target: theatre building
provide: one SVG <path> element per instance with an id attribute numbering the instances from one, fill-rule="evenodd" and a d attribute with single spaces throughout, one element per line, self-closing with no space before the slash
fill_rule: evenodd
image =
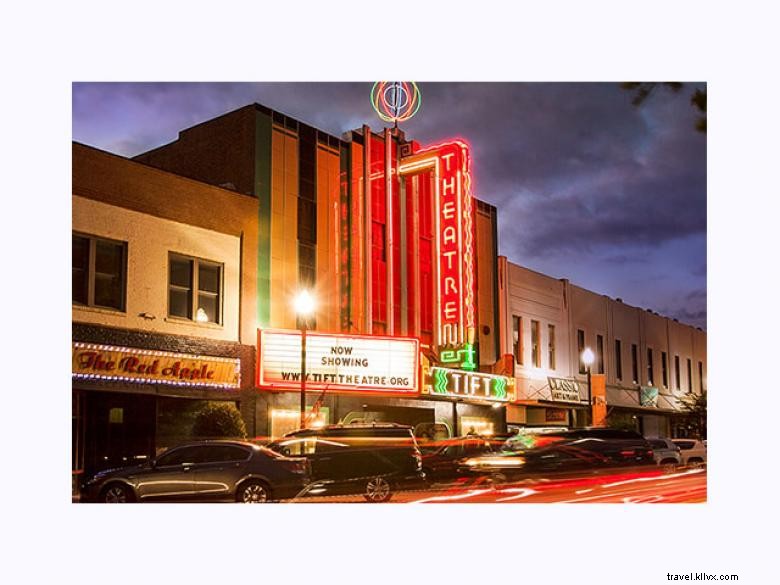
<path id="1" fill-rule="evenodd" d="M 514 399 L 514 381 L 499 353 L 497 226 L 496 209 L 475 197 L 469 146 L 457 138 L 426 146 L 407 139 L 399 129 L 371 130 L 367 125 L 338 138 L 256 103 L 185 130 L 173 142 L 134 157 L 136 161 L 240 193 L 256 201 L 257 246 L 251 269 L 255 279 L 257 369 L 254 378 L 258 395 L 254 417 L 256 434 L 277 436 L 298 426 L 301 367 L 301 325 L 293 309 L 293 298 L 300 290 L 312 290 L 317 310 L 307 322 L 306 390 L 311 424 L 374 420 L 412 424 L 420 435 L 455 435 L 473 431 L 498 432 L 505 427 L 505 405 Z"/>
<path id="2" fill-rule="evenodd" d="M 255 267 L 257 254 L 256 199 L 171 174 L 74 142 L 72 197 L 72 341 L 73 475 L 128 464 L 154 456 L 158 450 L 190 438 L 193 415 L 207 401 L 233 402 L 250 423 L 254 416 L 254 359 L 255 327 L 241 324 L 254 322 L 254 276 L 251 269 L 242 268 L 242 260 Z M 242 278 L 249 283 L 242 291 Z"/>

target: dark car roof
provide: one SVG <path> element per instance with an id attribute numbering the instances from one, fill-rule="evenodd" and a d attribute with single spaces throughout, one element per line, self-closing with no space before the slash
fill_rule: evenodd
<path id="1" fill-rule="evenodd" d="M 544 436 L 570 438 L 613 438 L 618 439 L 622 438 L 629 439 L 644 439 L 641 435 L 635 431 L 598 427 L 588 428 L 575 429 L 564 431 L 545 433 Z"/>
<path id="2" fill-rule="evenodd" d="M 371 435 L 378 434 L 388 436 L 408 435 L 412 430 L 412 426 L 393 423 L 355 423 L 351 424 L 342 424 L 330 425 L 313 429 L 305 429 L 291 432 L 284 435 L 285 438 L 290 437 L 320 436 L 337 435 L 341 436 L 350 435 Z"/>
<path id="3" fill-rule="evenodd" d="M 176 445 L 172 448 L 199 446 L 228 445 L 233 445 L 249 447 L 256 447 L 258 446 L 248 441 L 220 439 L 211 440 L 193 441 Z"/>

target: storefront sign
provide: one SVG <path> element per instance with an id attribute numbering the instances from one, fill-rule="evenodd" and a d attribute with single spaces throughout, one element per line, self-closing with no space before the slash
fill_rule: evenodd
<path id="1" fill-rule="evenodd" d="M 418 369 L 419 341 L 414 339 L 374 336 L 349 336 L 306 332 L 306 389 L 311 391 L 362 392 L 397 394 L 416 394 L 418 390 Z M 286 331 L 258 330 L 258 358 L 257 387 L 268 389 L 301 389 L 301 331 Z"/>
<path id="2" fill-rule="evenodd" d="M 454 141 L 425 148 L 404 159 L 400 166 L 400 175 L 407 175 L 419 172 L 433 172 L 435 181 L 436 254 L 437 262 L 437 330 L 434 345 L 446 350 L 461 349 L 467 344 L 473 344 L 475 333 L 475 284 L 473 220 L 473 198 L 471 190 L 470 157 L 468 145 L 461 141 Z"/>
<path id="3" fill-rule="evenodd" d="M 567 411 L 563 409 L 559 409 L 545 408 L 545 422 L 567 422 Z"/>
<path id="4" fill-rule="evenodd" d="M 640 405 L 648 407 L 657 407 L 658 404 L 659 390 L 657 387 L 650 387 L 642 386 L 640 389 Z"/>
<path id="5" fill-rule="evenodd" d="M 72 374 L 74 378 L 124 381 L 142 383 L 158 383 L 185 386 L 228 388 L 240 388 L 240 360 L 236 358 L 227 358 L 203 356 L 74 342 L 72 346 Z"/>
<path id="6" fill-rule="evenodd" d="M 551 398 L 553 401 L 572 402 L 580 402 L 579 383 L 573 379 L 569 379 L 548 377 L 548 382 L 551 392 Z"/>
<path id="7" fill-rule="evenodd" d="M 436 367 L 431 367 L 428 374 L 426 384 L 426 392 L 435 395 L 504 402 L 514 401 L 514 380 L 504 376 Z"/>

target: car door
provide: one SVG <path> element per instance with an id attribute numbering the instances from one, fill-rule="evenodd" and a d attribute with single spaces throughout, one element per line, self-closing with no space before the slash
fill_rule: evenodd
<path id="1" fill-rule="evenodd" d="M 251 450 L 237 445 L 212 445 L 205 448 L 203 459 L 194 466 L 194 497 L 205 499 L 227 495 L 231 493 L 237 481 L 243 477 L 249 460 L 251 456 Z"/>
<path id="2" fill-rule="evenodd" d="M 162 499 L 185 499 L 193 495 L 194 487 L 194 476 L 192 470 L 203 454 L 203 449 L 199 446 L 186 446 L 167 451 L 154 462 L 150 470 L 142 477 L 138 477 L 137 490 L 140 498 L 145 500 Z"/>

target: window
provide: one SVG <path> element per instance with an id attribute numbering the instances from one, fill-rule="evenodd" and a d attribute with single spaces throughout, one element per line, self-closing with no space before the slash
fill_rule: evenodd
<path id="1" fill-rule="evenodd" d="M 666 352 L 661 352 L 662 364 L 662 383 L 664 388 L 668 388 L 668 379 L 667 360 L 667 356 Z"/>
<path id="2" fill-rule="evenodd" d="M 698 363 L 698 372 L 700 385 L 700 393 L 704 393 L 704 386 L 703 379 L 704 381 L 703 372 L 703 364 L 700 360 Z"/>
<path id="3" fill-rule="evenodd" d="M 199 322 L 221 323 L 222 265 L 212 262 L 171 253 L 169 257 L 169 303 L 168 312 L 169 316 L 192 320 Z"/>
<path id="4" fill-rule="evenodd" d="M 523 363 L 522 331 L 522 318 L 519 316 L 513 316 L 513 351 L 516 363 L 522 365 Z"/>
<path id="5" fill-rule="evenodd" d="M 540 357 L 539 328 L 539 322 L 533 319 L 531 322 L 532 354 L 532 365 L 535 367 L 540 367 L 541 365 Z"/>
<path id="6" fill-rule="evenodd" d="M 675 355 L 674 359 L 675 379 L 675 389 L 679 390 L 681 389 L 680 376 L 680 369 L 679 356 Z"/>
<path id="7" fill-rule="evenodd" d="M 638 360 L 637 345 L 632 343 L 631 348 L 632 370 L 632 383 L 637 384 L 639 380 L 638 373 Z"/>
<path id="8" fill-rule="evenodd" d="M 207 447 L 203 458 L 204 462 L 214 463 L 227 462 L 233 462 L 246 461 L 250 456 L 250 452 L 243 448 L 235 446 L 223 445 L 215 445 Z"/>
<path id="9" fill-rule="evenodd" d="M 647 382 L 648 386 L 653 386 L 653 353 L 652 348 L 647 348 Z"/>
<path id="10" fill-rule="evenodd" d="M 621 342 L 618 338 L 615 341 L 615 355 L 616 377 L 617 380 L 622 380 L 622 367 Z"/>
<path id="11" fill-rule="evenodd" d="M 125 311 L 126 268 L 127 260 L 126 243 L 88 236 L 72 234 L 72 303 L 81 305 L 106 308 Z"/>
<path id="12" fill-rule="evenodd" d="M 555 326 L 550 324 L 548 327 L 548 366 L 550 370 L 555 370 L 556 366 L 555 343 Z"/>
<path id="13" fill-rule="evenodd" d="M 596 338 L 597 354 L 596 358 L 597 360 L 597 371 L 600 375 L 604 373 L 604 351 L 603 336 L 598 334 Z"/>
<path id="14" fill-rule="evenodd" d="M 177 465 L 205 462 L 206 448 L 199 446 L 190 446 L 175 449 L 162 455 L 156 462 L 156 467 L 164 467 Z"/>
<path id="15" fill-rule="evenodd" d="M 298 246 L 299 276 L 299 282 L 302 287 L 312 289 L 316 283 L 316 246 L 299 241 Z"/>
<path id="16" fill-rule="evenodd" d="M 583 353 L 585 345 L 585 334 L 583 330 L 578 329 L 577 332 L 578 361 L 579 361 L 579 374 L 584 374 L 588 372 L 582 358 Z"/>
<path id="17" fill-rule="evenodd" d="M 692 378 L 692 363 L 691 359 L 687 359 L 687 389 L 688 393 L 692 393 L 693 389 Z"/>

